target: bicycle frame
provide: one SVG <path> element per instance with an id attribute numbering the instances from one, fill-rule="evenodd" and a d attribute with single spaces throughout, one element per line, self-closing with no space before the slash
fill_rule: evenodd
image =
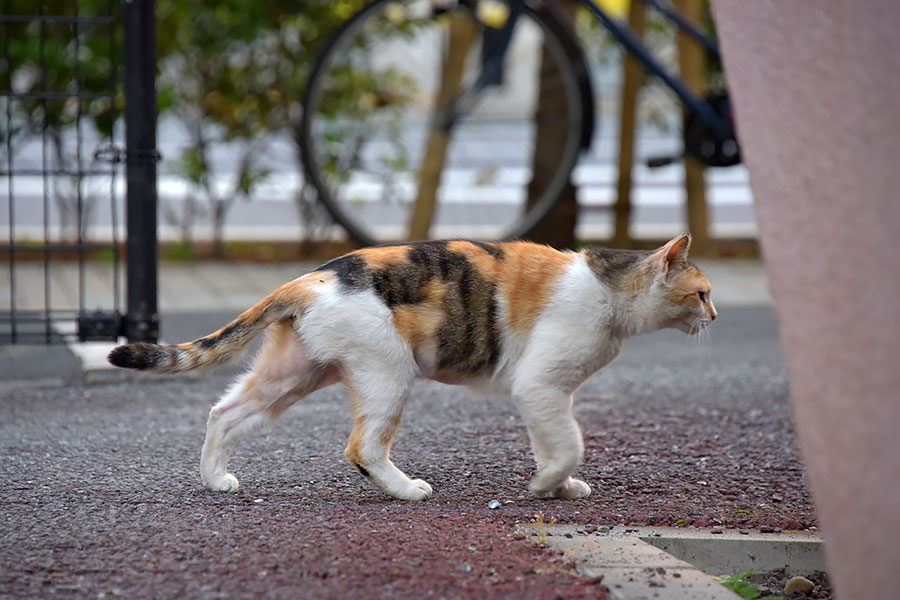
<path id="1" fill-rule="evenodd" d="M 681 78 L 670 74 L 650 52 L 638 34 L 626 23 L 614 20 L 591 0 L 579 0 L 606 28 L 648 71 L 661 79 L 681 100 L 688 109 L 694 112 L 708 125 L 720 133 L 728 132 L 731 127 L 727 119 L 718 114 L 706 100 L 692 91 Z M 698 29 L 665 0 L 640 0 L 646 5 L 651 6 L 675 24 L 682 31 L 694 39 L 718 57 L 719 53 L 715 40 Z"/>
<path id="2" fill-rule="evenodd" d="M 661 79 L 680 99 L 687 109 L 697 114 L 704 122 L 718 133 L 725 134 L 731 131 L 730 121 L 718 113 L 709 102 L 691 90 L 681 78 L 668 72 L 662 64 L 654 57 L 641 38 L 628 24 L 612 18 L 591 0 L 576 0 L 582 5 L 641 63 L 647 71 Z M 512 36 L 512 32 L 527 0 L 510 0 L 510 12 L 494 43 L 487 53 L 478 79 L 472 87 L 458 99 L 444 116 L 442 125 L 448 130 L 455 119 L 472 108 L 477 101 L 477 97 L 497 73 Z M 718 57 L 720 52 L 714 39 L 694 26 L 666 0 L 639 0 L 657 11 L 671 21 L 682 31 Z"/>

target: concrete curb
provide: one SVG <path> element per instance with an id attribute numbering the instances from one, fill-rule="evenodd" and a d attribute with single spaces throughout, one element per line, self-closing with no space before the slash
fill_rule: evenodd
<path id="1" fill-rule="evenodd" d="M 121 343 L 125 343 L 124 339 L 122 342 L 95 342 L 73 343 L 67 345 L 68 349 L 74 355 L 81 365 L 81 370 L 78 382 L 86 384 L 102 384 L 109 383 L 170 380 L 175 378 L 184 379 L 196 379 L 200 377 L 199 373 L 193 372 L 174 374 L 162 374 L 137 371 L 115 367 L 107 361 L 107 357 L 111 350 Z"/>
<path id="2" fill-rule="evenodd" d="M 612 598 L 619 600 L 655 599 L 660 600 L 733 600 L 740 597 L 714 581 L 709 575 L 731 575 L 753 570 L 763 572 L 783 568 L 800 573 L 825 570 L 822 539 L 812 533 L 778 533 L 740 532 L 736 530 L 708 530 L 658 527 L 628 527 L 600 528 L 590 533 L 581 525 L 554 525 L 544 529 L 546 533 L 542 541 L 535 525 L 517 527 L 519 531 L 535 543 L 542 542 L 574 561 L 580 574 L 592 578 L 601 578 Z"/>
<path id="3" fill-rule="evenodd" d="M 73 342 L 65 344 L 37 345 L 0 345 L 0 388 L 15 389 L 26 387 L 58 387 L 70 385 L 90 385 L 150 381 L 158 382 L 176 379 L 199 379 L 209 372 L 192 372 L 173 374 L 150 373 L 118 368 L 106 362 L 108 354 L 120 342 Z"/>

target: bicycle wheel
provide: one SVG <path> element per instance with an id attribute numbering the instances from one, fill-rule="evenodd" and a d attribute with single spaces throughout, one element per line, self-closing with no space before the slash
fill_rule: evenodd
<path id="1" fill-rule="evenodd" d="M 462 68 L 457 91 L 471 89 L 491 48 L 491 37 L 507 19 L 508 7 L 502 2 L 385 1 L 381 0 L 366 6 L 339 29 L 313 67 L 304 97 L 300 135 L 305 172 L 325 206 L 356 242 L 366 245 L 409 239 L 410 221 L 422 178 L 423 157 L 437 115 L 442 114 L 439 99 L 448 77 L 444 67 L 450 44 L 468 51 L 455 59 Z M 507 239 L 525 236 L 553 206 L 567 180 L 594 120 L 583 57 L 568 27 L 545 7 L 528 7 L 517 23 L 501 68 L 492 82 L 478 94 L 474 107 L 452 123 L 439 177 L 428 235 L 413 237 Z M 447 38 L 463 18 L 475 32 L 464 46 Z M 553 144 L 536 138 L 540 130 L 546 138 L 549 127 L 558 130 Z M 546 119 L 541 129 L 536 124 L 537 119 Z"/>

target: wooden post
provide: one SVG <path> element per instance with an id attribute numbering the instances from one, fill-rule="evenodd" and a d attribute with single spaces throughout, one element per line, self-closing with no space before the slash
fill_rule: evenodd
<path id="1" fill-rule="evenodd" d="M 558 125 L 567 108 L 559 71 L 547 47 L 543 44 L 540 69 L 540 85 L 535 115 L 535 139 L 532 166 L 532 177 L 527 190 L 527 202 L 529 207 L 542 195 L 558 165 L 558 158 L 564 150 L 567 132 Z M 570 179 L 562 189 L 556 202 L 544 218 L 528 236 L 529 240 L 561 249 L 574 247 L 576 242 L 575 236 L 578 214 L 576 190 Z M 573 24 L 577 3 L 572 0 L 556 0 L 561 14 Z M 593 106 L 586 109 L 593 110 Z"/>
<path id="2" fill-rule="evenodd" d="M 687 224 L 693 238 L 692 253 L 696 255 L 710 254 L 712 250 L 712 241 L 709 233 L 708 218 L 705 189 L 704 166 L 691 156 L 686 155 L 684 159 Z M 701 94 L 705 88 L 705 77 L 703 57 L 703 49 L 686 35 L 679 32 L 677 36 L 677 43 L 681 76 L 690 89 Z M 694 24 L 700 22 L 702 7 L 702 0 L 676 0 L 676 5 Z"/>
<path id="3" fill-rule="evenodd" d="M 434 213 L 437 193 L 449 143 L 449 134 L 440 127 L 438 123 L 432 123 L 426 146 L 426 150 L 420 169 L 417 195 L 409 226 L 408 240 L 427 239 Z M 461 11 L 454 14 L 450 22 L 448 47 L 443 64 L 437 103 L 438 108 L 445 105 L 458 95 L 468 53 L 475 39 L 477 29 L 473 18 L 467 12 Z"/>
<path id="4" fill-rule="evenodd" d="M 644 74 L 641 65 L 630 53 L 626 53 L 624 60 L 624 74 L 620 110 L 620 124 L 617 193 L 614 209 L 614 229 L 612 245 L 619 248 L 629 248 L 632 244 L 629 230 L 631 210 L 630 195 L 632 184 L 632 174 L 637 98 Z M 631 28 L 638 34 L 642 34 L 644 26 L 645 4 L 638 0 L 630 1 L 628 21 Z"/>

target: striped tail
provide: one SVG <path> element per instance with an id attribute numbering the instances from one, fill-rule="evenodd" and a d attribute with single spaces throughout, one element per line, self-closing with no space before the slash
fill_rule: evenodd
<path id="1" fill-rule="evenodd" d="M 116 347 L 108 356 L 108 362 L 117 367 L 165 373 L 176 373 L 224 364 L 238 358 L 246 346 L 268 325 L 297 314 L 295 304 L 285 297 L 282 289 L 278 289 L 260 302 L 243 313 L 230 323 L 213 333 L 193 341 L 172 346 L 167 346 L 143 342 L 132 343 Z"/>

